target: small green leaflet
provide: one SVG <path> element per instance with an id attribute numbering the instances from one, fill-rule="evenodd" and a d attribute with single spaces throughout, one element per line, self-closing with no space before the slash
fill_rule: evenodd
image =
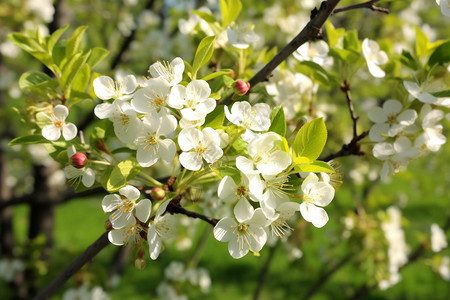
<path id="1" fill-rule="evenodd" d="M 311 161 L 315 161 L 319 156 L 323 149 L 327 139 L 327 132 L 325 124 L 322 118 L 318 118 L 309 122 L 302 126 L 297 134 L 292 146 L 294 157 L 298 157 L 302 156 L 307 158 Z"/>

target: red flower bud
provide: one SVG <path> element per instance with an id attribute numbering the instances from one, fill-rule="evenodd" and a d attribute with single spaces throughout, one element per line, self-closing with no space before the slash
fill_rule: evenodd
<path id="1" fill-rule="evenodd" d="M 73 166 L 79 169 L 84 167 L 86 163 L 87 159 L 86 155 L 84 153 L 78 152 L 71 156 L 70 161 L 72 165 Z"/>
<path id="2" fill-rule="evenodd" d="M 158 187 L 154 187 L 156 188 L 153 188 L 150 194 L 151 198 L 155 200 L 163 200 L 165 197 L 165 191 L 162 189 Z"/>
<path id="3" fill-rule="evenodd" d="M 240 96 L 245 95 L 250 89 L 250 83 L 239 80 L 235 82 L 233 86 L 235 93 L 239 95 Z"/>

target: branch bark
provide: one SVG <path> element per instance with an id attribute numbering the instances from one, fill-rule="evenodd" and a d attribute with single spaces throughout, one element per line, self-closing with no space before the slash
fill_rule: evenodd
<path id="1" fill-rule="evenodd" d="M 351 10 L 365 8 L 369 9 L 373 11 L 382 13 L 389 14 L 389 9 L 376 6 L 375 7 L 375 3 L 379 2 L 381 0 L 372 0 L 363 3 L 351 5 L 344 7 L 340 8 L 336 8 L 332 13 L 332 15 L 342 12 L 348 11 Z"/>
<path id="2" fill-rule="evenodd" d="M 250 79 L 249 83 L 252 88 L 259 83 L 266 80 L 273 70 L 285 60 L 299 47 L 307 41 L 315 39 L 321 35 L 321 28 L 332 13 L 340 0 L 328 0 L 323 2 L 318 10 L 313 10 L 311 19 L 308 23 L 294 39 L 290 42 L 266 65 L 256 74 Z M 231 103 L 233 95 L 229 95 L 221 104 L 227 105 Z"/>
<path id="3" fill-rule="evenodd" d="M 92 244 L 88 247 L 84 253 L 83 253 L 76 259 L 62 272 L 43 290 L 33 299 L 36 300 L 41 300 L 50 298 L 65 282 L 79 270 L 88 262 L 92 260 L 97 254 L 109 244 L 108 236 L 108 232 L 105 232 Z"/>

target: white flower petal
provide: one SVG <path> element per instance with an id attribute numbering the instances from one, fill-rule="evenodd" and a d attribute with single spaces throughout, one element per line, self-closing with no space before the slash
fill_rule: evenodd
<path id="1" fill-rule="evenodd" d="M 157 234 L 156 229 L 157 228 L 153 225 L 149 227 L 147 235 L 147 239 L 149 244 L 149 248 L 150 256 L 152 260 L 156 260 L 158 257 L 160 253 L 162 245 L 162 242 L 159 236 Z"/>
<path id="2" fill-rule="evenodd" d="M 71 140 L 76 137 L 77 133 L 77 127 L 72 123 L 68 123 L 64 125 L 62 129 L 64 139 L 68 141 Z"/>
<path id="3" fill-rule="evenodd" d="M 140 196 L 141 195 L 139 191 L 136 187 L 129 185 L 128 185 L 120 189 L 119 190 L 119 194 L 123 195 L 123 196 L 132 201 L 137 200 Z"/>
<path id="4" fill-rule="evenodd" d="M 311 203 L 303 202 L 300 206 L 300 211 L 302 215 L 305 220 L 312 223 L 316 228 L 320 228 L 324 226 L 328 221 L 329 220 L 328 216 L 326 212 L 323 208 L 317 207 L 313 204 Z"/>
<path id="5" fill-rule="evenodd" d="M 113 80 L 110 77 L 106 76 L 102 76 L 95 78 L 93 82 L 94 92 L 98 98 L 102 99 L 103 100 L 108 100 L 112 98 L 115 94 L 115 84 Z"/>
<path id="6" fill-rule="evenodd" d="M 117 207 L 121 202 L 120 196 L 116 194 L 111 194 L 105 196 L 102 201 L 102 207 L 105 212 L 110 212 L 116 209 L 117 209 Z"/>
<path id="7" fill-rule="evenodd" d="M 150 200 L 148 199 L 142 199 L 144 200 L 140 200 L 135 206 L 135 214 L 138 219 L 142 222 L 144 223 L 147 222 L 148 218 L 149 218 L 151 213 L 151 209 L 152 205 Z"/>
<path id="8" fill-rule="evenodd" d="M 225 176 L 220 182 L 218 188 L 218 197 L 224 201 L 229 203 L 233 202 L 238 199 L 237 198 L 236 192 L 237 186 L 233 179 L 229 176 Z"/>
<path id="9" fill-rule="evenodd" d="M 238 222 L 242 223 L 248 220 L 252 217 L 255 210 L 254 209 L 250 204 L 246 198 L 241 198 L 235 206 L 234 209 L 234 214 Z"/>
<path id="10" fill-rule="evenodd" d="M 223 218 L 218 222 L 214 228 L 214 236 L 218 241 L 223 242 L 228 242 L 232 239 L 234 238 L 233 235 L 233 228 L 237 226 L 236 222 L 231 218 Z"/>
<path id="11" fill-rule="evenodd" d="M 182 166 L 189 170 L 196 171 L 197 171 L 201 168 L 202 164 L 202 157 L 196 152 L 184 152 L 179 155 L 179 159 Z"/>
<path id="12" fill-rule="evenodd" d="M 84 173 L 82 177 L 82 181 L 83 185 L 87 187 L 91 187 L 94 184 L 95 180 L 95 173 L 92 169 L 88 168 L 86 168 Z"/>
<path id="13" fill-rule="evenodd" d="M 42 130 L 42 136 L 48 140 L 53 141 L 55 141 L 59 139 L 61 135 L 61 131 L 60 128 L 55 127 L 53 124 L 51 125 L 46 125 Z"/>

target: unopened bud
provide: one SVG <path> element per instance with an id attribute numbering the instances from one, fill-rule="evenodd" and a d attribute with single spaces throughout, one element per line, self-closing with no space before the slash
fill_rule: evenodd
<path id="1" fill-rule="evenodd" d="M 84 153 L 78 152 L 73 155 L 72 155 L 70 159 L 71 165 L 78 169 L 80 169 L 84 167 L 86 163 L 87 159 L 86 155 Z"/>
<path id="2" fill-rule="evenodd" d="M 136 258 L 135 262 L 134 260 L 134 265 L 136 269 L 141 270 L 143 270 L 144 269 L 146 265 L 146 261 L 142 258 Z"/>
<path id="3" fill-rule="evenodd" d="M 101 151 L 106 153 L 107 154 L 111 155 L 111 153 L 107 148 L 104 142 L 104 140 L 100 139 L 99 139 L 94 142 L 95 143 L 95 147 Z"/>
<path id="4" fill-rule="evenodd" d="M 165 192 L 162 188 L 156 187 L 154 188 L 153 188 L 150 194 L 151 198 L 155 200 L 163 200 L 165 197 Z"/>
<path id="5" fill-rule="evenodd" d="M 145 254 L 145 252 L 143 248 L 140 248 L 137 254 L 137 258 L 143 258 Z"/>
<path id="6" fill-rule="evenodd" d="M 235 93 L 241 96 L 245 95 L 250 89 L 250 83 L 239 80 L 235 82 L 233 86 Z"/>
<path id="7" fill-rule="evenodd" d="M 105 221 L 104 228 L 108 231 L 112 231 L 113 229 L 111 221 L 108 219 Z"/>

